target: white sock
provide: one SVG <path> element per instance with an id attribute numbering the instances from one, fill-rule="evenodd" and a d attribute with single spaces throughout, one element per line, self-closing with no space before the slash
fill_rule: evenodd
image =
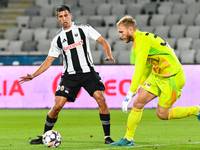
<path id="1" fill-rule="evenodd" d="M 106 139 L 107 137 L 111 137 L 109 136 L 105 136 L 104 139 Z"/>

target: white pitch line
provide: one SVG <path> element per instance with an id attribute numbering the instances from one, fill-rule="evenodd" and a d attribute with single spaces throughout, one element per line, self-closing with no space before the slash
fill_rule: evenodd
<path id="1" fill-rule="evenodd" d="M 183 143 L 179 143 L 165 144 L 160 144 L 148 145 L 144 145 L 130 146 L 111 146 L 108 148 L 93 149 L 89 149 L 92 150 L 106 150 L 109 149 L 107 150 L 113 149 L 117 149 L 124 148 L 122 149 L 136 148 L 146 147 L 159 146 L 168 146 L 177 145 L 181 145 L 188 144 L 186 145 L 196 144 L 200 144 L 200 141 L 198 141 L 196 142 Z"/>

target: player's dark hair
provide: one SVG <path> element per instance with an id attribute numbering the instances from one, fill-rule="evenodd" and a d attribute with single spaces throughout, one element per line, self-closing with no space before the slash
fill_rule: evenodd
<path id="1" fill-rule="evenodd" d="M 70 14 L 71 13 L 70 10 L 70 8 L 66 5 L 63 4 L 63 5 L 58 6 L 56 9 L 56 13 L 67 10 Z"/>

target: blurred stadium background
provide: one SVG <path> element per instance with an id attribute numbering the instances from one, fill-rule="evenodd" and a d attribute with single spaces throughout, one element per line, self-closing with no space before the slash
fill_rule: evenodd
<path id="1" fill-rule="evenodd" d="M 139 30 L 156 33 L 157 34 L 170 43 L 171 47 L 175 49 L 175 52 L 182 64 L 200 64 L 200 0 L 0 0 L 0 65 L 40 65 L 47 56 L 51 40 L 57 30 L 61 27 L 55 17 L 55 8 L 61 4 L 66 4 L 70 6 L 73 16 L 73 21 L 85 22 L 91 25 L 107 39 L 111 46 L 113 53 L 117 65 L 126 64 L 130 64 L 130 51 L 133 43 L 125 44 L 124 41 L 120 40 L 118 34 L 115 24 L 121 17 L 127 14 L 133 16 L 137 21 Z M 109 64 L 109 62 L 104 62 L 103 59 L 105 54 L 100 45 L 94 41 L 91 41 L 91 48 L 95 64 L 100 65 Z M 62 64 L 62 59 L 61 57 L 53 63 L 57 65 Z"/>

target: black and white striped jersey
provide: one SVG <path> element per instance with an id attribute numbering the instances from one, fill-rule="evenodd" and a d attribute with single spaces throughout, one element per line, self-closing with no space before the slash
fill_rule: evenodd
<path id="1" fill-rule="evenodd" d="M 92 56 L 91 54 L 89 40 L 92 39 L 96 41 L 101 35 L 93 28 L 89 25 L 84 23 L 72 22 L 72 26 L 69 29 L 65 30 L 63 28 L 59 30 L 53 39 L 49 50 L 49 56 L 58 57 L 62 52 L 63 56 L 63 65 L 64 67 L 63 74 L 70 74 L 83 73 L 90 72 L 94 67 Z"/>

